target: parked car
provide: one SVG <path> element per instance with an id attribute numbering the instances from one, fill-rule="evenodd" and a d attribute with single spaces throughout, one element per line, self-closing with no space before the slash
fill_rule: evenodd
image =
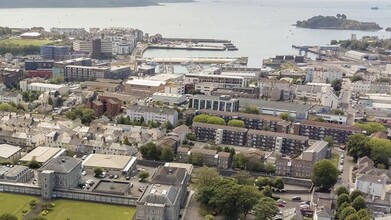
<path id="1" fill-rule="evenodd" d="M 292 199 L 292 201 L 301 201 L 301 197 L 297 196 L 293 196 Z"/>
<path id="2" fill-rule="evenodd" d="M 114 175 L 109 175 L 109 179 L 113 179 L 114 177 Z"/>
<path id="3" fill-rule="evenodd" d="M 118 179 L 120 177 L 118 175 L 114 175 L 114 179 Z"/>
<path id="4" fill-rule="evenodd" d="M 305 204 L 304 205 L 300 205 L 301 210 L 302 209 L 306 209 L 310 207 L 309 205 Z"/>
<path id="5" fill-rule="evenodd" d="M 280 207 L 285 207 L 285 204 L 279 203 L 277 203 L 277 206 Z"/>
<path id="6" fill-rule="evenodd" d="M 286 204 L 286 201 L 282 200 L 283 199 L 279 199 L 278 198 L 277 203 Z"/>
<path id="7" fill-rule="evenodd" d="M 87 172 L 85 171 L 83 171 L 82 174 L 84 176 L 86 176 Z"/>
<path id="8" fill-rule="evenodd" d="M 130 176 L 126 176 L 126 180 L 130 180 Z"/>

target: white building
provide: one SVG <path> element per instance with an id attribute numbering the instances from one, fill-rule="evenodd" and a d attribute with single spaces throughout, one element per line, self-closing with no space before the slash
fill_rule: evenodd
<path id="1" fill-rule="evenodd" d="M 93 46 L 92 41 L 83 41 L 77 40 L 79 41 L 74 41 L 73 43 L 73 47 L 74 51 L 77 51 L 85 53 L 91 53 L 92 51 Z"/>
<path id="2" fill-rule="evenodd" d="M 38 91 L 42 92 L 51 91 L 57 91 L 61 94 L 68 94 L 69 92 L 69 87 L 65 85 L 61 85 L 44 83 L 28 83 L 28 81 L 26 80 L 24 80 L 20 82 L 20 87 L 22 91 Z"/>
<path id="3" fill-rule="evenodd" d="M 330 83 L 335 80 L 341 80 L 343 77 L 343 73 L 340 71 L 336 70 L 332 70 L 314 69 L 311 69 L 307 70 L 306 80 L 307 82 L 324 83 Z"/>
<path id="4" fill-rule="evenodd" d="M 158 101 L 169 104 L 170 105 L 179 105 L 187 101 L 186 96 L 186 95 L 173 94 L 167 93 L 161 93 L 155 92 L 152 97 L 153 101 Z"/>
<path id="5" fill-rule="evenodd" d="M 296 88 L 295 93 L 296 99 L 306 99 L 310 101 L 321 101 L 322 94 L 322 90 L 323 86 L 307 85 L 298 85 Z"/>
<path id="6" fill-rule="evenodd" d="M 355 189 L 357 189 L 363 192 L 364 193 L 375 197 L 384 198 L 385 194 L 385 190 L 386 182 L 390 179 L 385 175 L 377 176 L 365 174 L 361 174 L 356 176 Z"/>
<path id="7" fill-rule="evenodd" d="M 0 92 L 0 102 L 3 103 L 8 103 L 12 102 L 16 104 L 17 105 L 21 103 L 22 101 L 22 95 L 20 93 L 14 92 Z"/>
<path id="8" fill-rule="evenodd" d="M 173 94 L 184 95 L 185 93 L 185 86 L 183 85 L 175 84 L 171 84 L 166 86 L 165 85 L 165 89 L 164 92 L 166 93 Z"/>
<path id="9" fill-rule="evenodd" d="M 222 85 L 217 84 L 213 83 L 205 82 L 203 83 L 199 83 L 195 85 L 195 89 L 196 91 L 206 95 L 211 95 L 212 91 L 218 88 L 223 88 Z"/>
<path id="10" fill-rule="evenodd" d="M 352 91 L 356 93 L 365 93 L 369 92 L 371 86 L 371 82 L 369 81 L 357 81 L 352 83 Z"/>
<path id="11" fill-rule="evenodd" d="M 215 84 L 222 88 L 246 87 L 247 87 L 250 80 L 246 78 L 239 76 L 221 75 L 217 75 L 201 73 L 196 74 L 190 73 L 186 74 L 185 73 L 184 82 L 184 83 L 191 84 L 196 84 L 206 82 L 214 83 Z"/>
<path id="12" fill-rule="evenodd" d="M 324 106 L 330 107 L 330 108 L 334 109 L 338 108 L 339 104 L 339 97 L 332 91 L 331 87 L 324 87 L 322 88 L 321 97 L 321 104 Z"/>
<path id="13" fill-rule="evenodd" d="M 379 59 L 379 55 L 377 54 L 372 54 L 364 53 L 356 51 L 351 50 L 351 51 L 346 52 L 346 56 L 352 59 L 359 60 L 375 60 Z"/>
<path id="14" fill-rule="evenodd" d="M 174 126 L 176 126 L 178 121 L 178 113 L 176 110 L 172 109 L 165 109 L 152 107 L 140 106 L 131 106 L 127 109 L 126 113 L 128 117 L 129 116 L 131 120 L 135 119 L 139 121 L 143 118 L 145 122 L 150 121 L 156 121 L 162 124 L 163 124 L 168 121 Z"/>

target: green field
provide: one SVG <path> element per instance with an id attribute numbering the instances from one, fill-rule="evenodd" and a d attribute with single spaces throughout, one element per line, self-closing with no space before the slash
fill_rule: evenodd
<path id="1" fill-rule="evenodd" d="M 135 207 L 120 206 L 114 205 L 110 205 L 94 203 L 77 201 L 65 200 L 56 200 L 52 201 L 56 206 L 44 217 L 51 220 L 68 220 L 66 219 L 75 220 L 91 220 L 89 219 L 98 220 L 105 220 L 109 219 L 122 220 L 128 220 L 132 219 L 136 211 Z"/>
<path id="2" fill-rule="evenodd" d="M 30 45 L 37 46 L 45 45 L 46 44 L 54 42 L 50 40 L 31 39 L 6 39 L 4 40 L 0 40 L 0 44 L 12 44 L 22 46 L 26 46 Z"/>
<path id="3" fill-rule="evenodd" d="M 38 199 L 32 196 L 28 196 L 22 195 L 3 193 L 0 193 L 0 215 L 5 213 L 9 213 L 17 216 L 19 218 L 17 219 L 22 219 L 23 215 L 22 210 L 26 210 L 30 211 L 30 207 L 29 202 L 32 200 L 37 200 L 38 202 Z"/>

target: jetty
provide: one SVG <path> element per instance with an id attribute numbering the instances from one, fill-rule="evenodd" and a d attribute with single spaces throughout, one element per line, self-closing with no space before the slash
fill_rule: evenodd
<path id="1" fill-rule="evenodd" d="M 150 44 L 149 46 L 148 44 L 148 49 L 166 49 L 185 50 L 193 50 L 212 51 L 225 51 L 227 47 L 223 46 L 205 45 L 199 44 L 194 44 L 184 45 L 178 44 L 180 45 L 174 44 Z"/>
<path id="2" fill-rule="evenodd" d="M 248 61 L 248 57 L 190 57 L 188 58 L 141 58 L 137 59 L 138 64 L 139 63 L 149 63 L 173 65 L 178 64 L 191 64 L 189 63 L 196 64 L 224 64 L 233 63 L 243 65 L 247 65 Z"/>

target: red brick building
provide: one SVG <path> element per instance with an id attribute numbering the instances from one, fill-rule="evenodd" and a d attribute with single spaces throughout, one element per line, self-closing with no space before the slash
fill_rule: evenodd
<path id="1" fill-rule="evenodd" d="M 103 103 L 97 100 L 96 100 L 92 102 L 91 107 L 95 112 L 95 116 L 98 117 L 104 114 L 105 110 L 104 112 L 104 107 Z"/>
<path id="2" fill-rule="evenodd" d="M 40 70 L 30 70 L 26 71 L 26 76 L 29 78 L 39 77 L 44 78 L 51 78 L 52 74 L 52 70 L 50 69 L 42 69 Z"/>
<path id="3" fill-rule="evenodd" d="M 108 99 L 105 105 L 106 109 L 105 109 L 107 114 L 109 117 L 113 117 L 119 114 L 121 110 L 121 107 L 120 102 L 115 101 L 112 99 Z"/>

